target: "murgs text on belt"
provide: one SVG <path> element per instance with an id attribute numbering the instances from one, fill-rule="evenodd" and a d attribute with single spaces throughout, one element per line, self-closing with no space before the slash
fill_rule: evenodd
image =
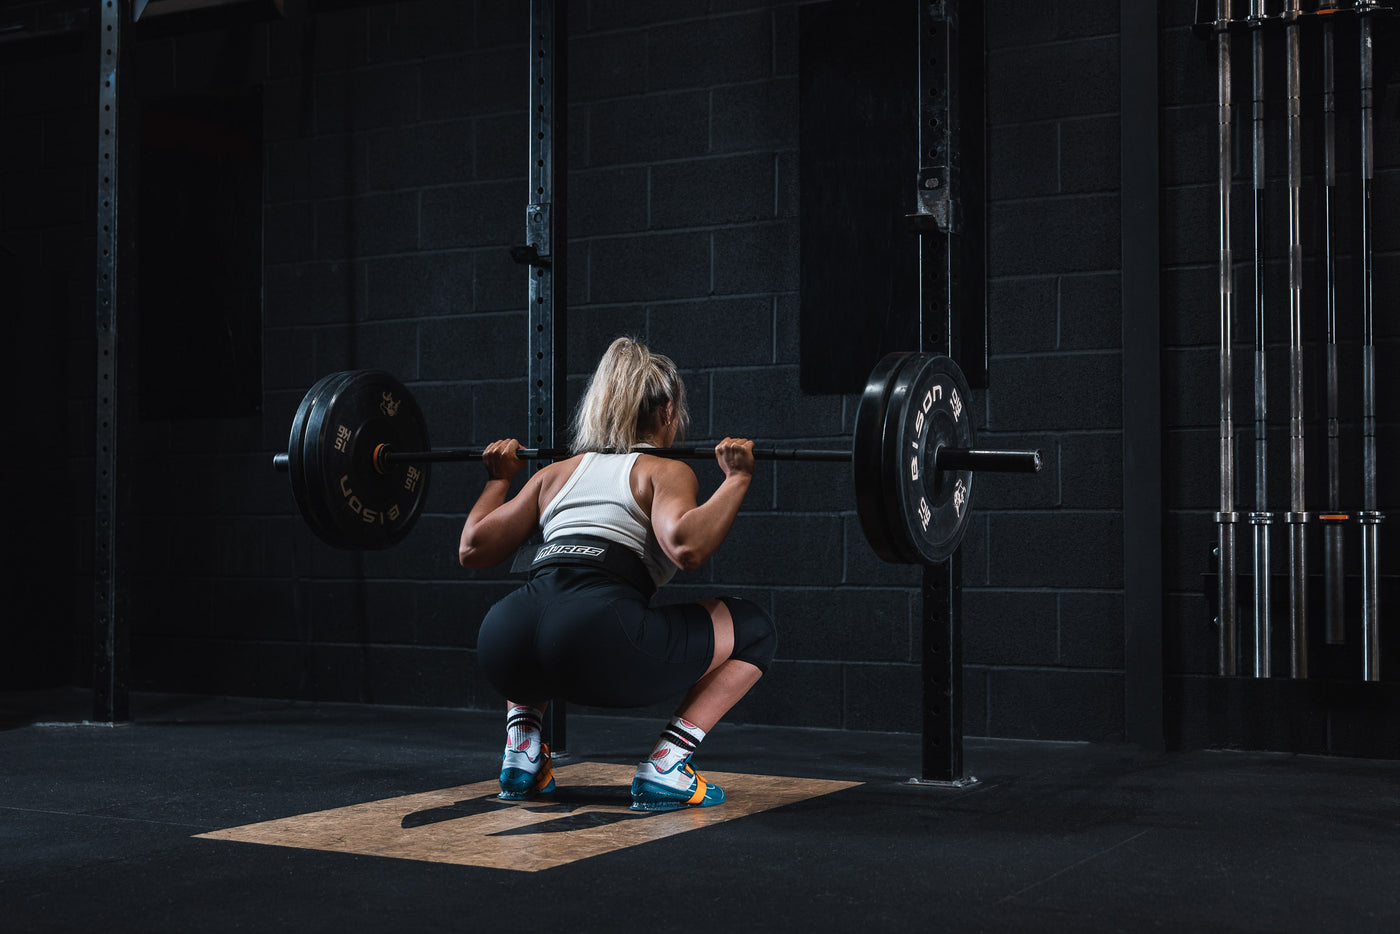
<path id="1" fill-rule="evenodd" d="M 599 569 L 635 587 L 649 598 L 655 593 L 656 587 L 651 575 L 638 555 L 625 545 L 593 536 L 565 536 L 545 542 L 528 545 L 518 551 L 511 568 L 513 574 L 527 573 L 531 576 L 545 569 L 553 567 L 578 567 Z"/>

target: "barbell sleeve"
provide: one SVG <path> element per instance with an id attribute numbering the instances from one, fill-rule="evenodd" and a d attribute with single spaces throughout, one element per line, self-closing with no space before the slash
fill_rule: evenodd
<path id="1" fill-rule="evenodd" d="M 941 447 L 935 451 L 934 464 L 935 470 L 961 470 L 1021 473 L 1038 473 L 1043 463 L 1039 451 L 962 449 Z"/>

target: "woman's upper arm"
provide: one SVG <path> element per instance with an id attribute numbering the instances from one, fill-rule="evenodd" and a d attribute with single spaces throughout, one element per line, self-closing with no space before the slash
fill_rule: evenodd
<path id="1" fill-rule="evenodd" d="M 679 567 L 687 568 L 686 542 L 679 536 L 681 521 L 688 512 L 696 508 L 699 485 L 694 471 L 684 461 L 661 459 L 652 475 L 652 498 L 651 519 L 653 532 L 663 552 Z"/>
<path id="2" fill-rule="evenodd" d="M 506 559 L 525 543 L 534 532 L 539 522 L 539 494 L 542 472 L 535 472 L 519 492 L 463 531 L 460 553 L 462 563 L 477 567 L 493 566 Z"/>
<path id="3" fill-rule="evenodd" d="M 510 544 L 509 550 L 514 551 L 533 533 L 539 521 L 539 492 L 542 475 L 536 471 L 516 496 L 510 499 L 487 517 L 483 524 L 490 524 L 490 535 L 504 537 Z"/>

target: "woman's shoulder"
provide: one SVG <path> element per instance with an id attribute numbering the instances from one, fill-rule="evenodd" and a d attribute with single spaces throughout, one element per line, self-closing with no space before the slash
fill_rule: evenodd
<path id="1" fill-rule="evenodd" d="M 545 463 L 537 469 L 531 478 L 531 482 L 536 482 L 546 487 L 556 487 L 565 482 L 581 464 L 587 455 L 582 453 L 564 459 Z"/>
<path id="2" fill-rule="evenodd" d="M 637 466 L 645 470 L 655 481 L 666 482 L 696 482 L 695 472 L 685 460 L 653 454 L 644 450 L 638 452 Z"/>

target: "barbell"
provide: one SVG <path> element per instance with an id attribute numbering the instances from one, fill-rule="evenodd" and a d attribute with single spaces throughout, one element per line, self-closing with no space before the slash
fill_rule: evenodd
<path id="1" fill-rule="evenodd" d="M 754 446 L 755 459 L 851 462 L 857 510 L 865 536 L 879 557 L 894 563 L 934 563 L 954 553 L 968 527 L 974 472 L 979 471 L 1034 473 L 1041 468 L 1040 452 L 976 449 L 966 379 L 953 360 L 937 354 L 895 353 L 884 357 L 871 373 L 858 406 L 850 450 Z M 289 472 L 294 498 L 308 527 L 329 546 L 355 550 L 376 550 L 390 547 L 406 537 L 424 508 L 431 462 L 480 460 L 485 449 L 431 449 L 421 409 L 402 382 L 381 369 L 335 372 L 317 381 L 304 396 L 294 415 L 286 454 L 274 455 L 274 468 Z M 647 449 L 647 454 L 690 459 L 713 458 L 713 444 Z M 515 453 L 522 459 L 559 460 L 573 455 L 567 450 L 523 447 Z"/>

